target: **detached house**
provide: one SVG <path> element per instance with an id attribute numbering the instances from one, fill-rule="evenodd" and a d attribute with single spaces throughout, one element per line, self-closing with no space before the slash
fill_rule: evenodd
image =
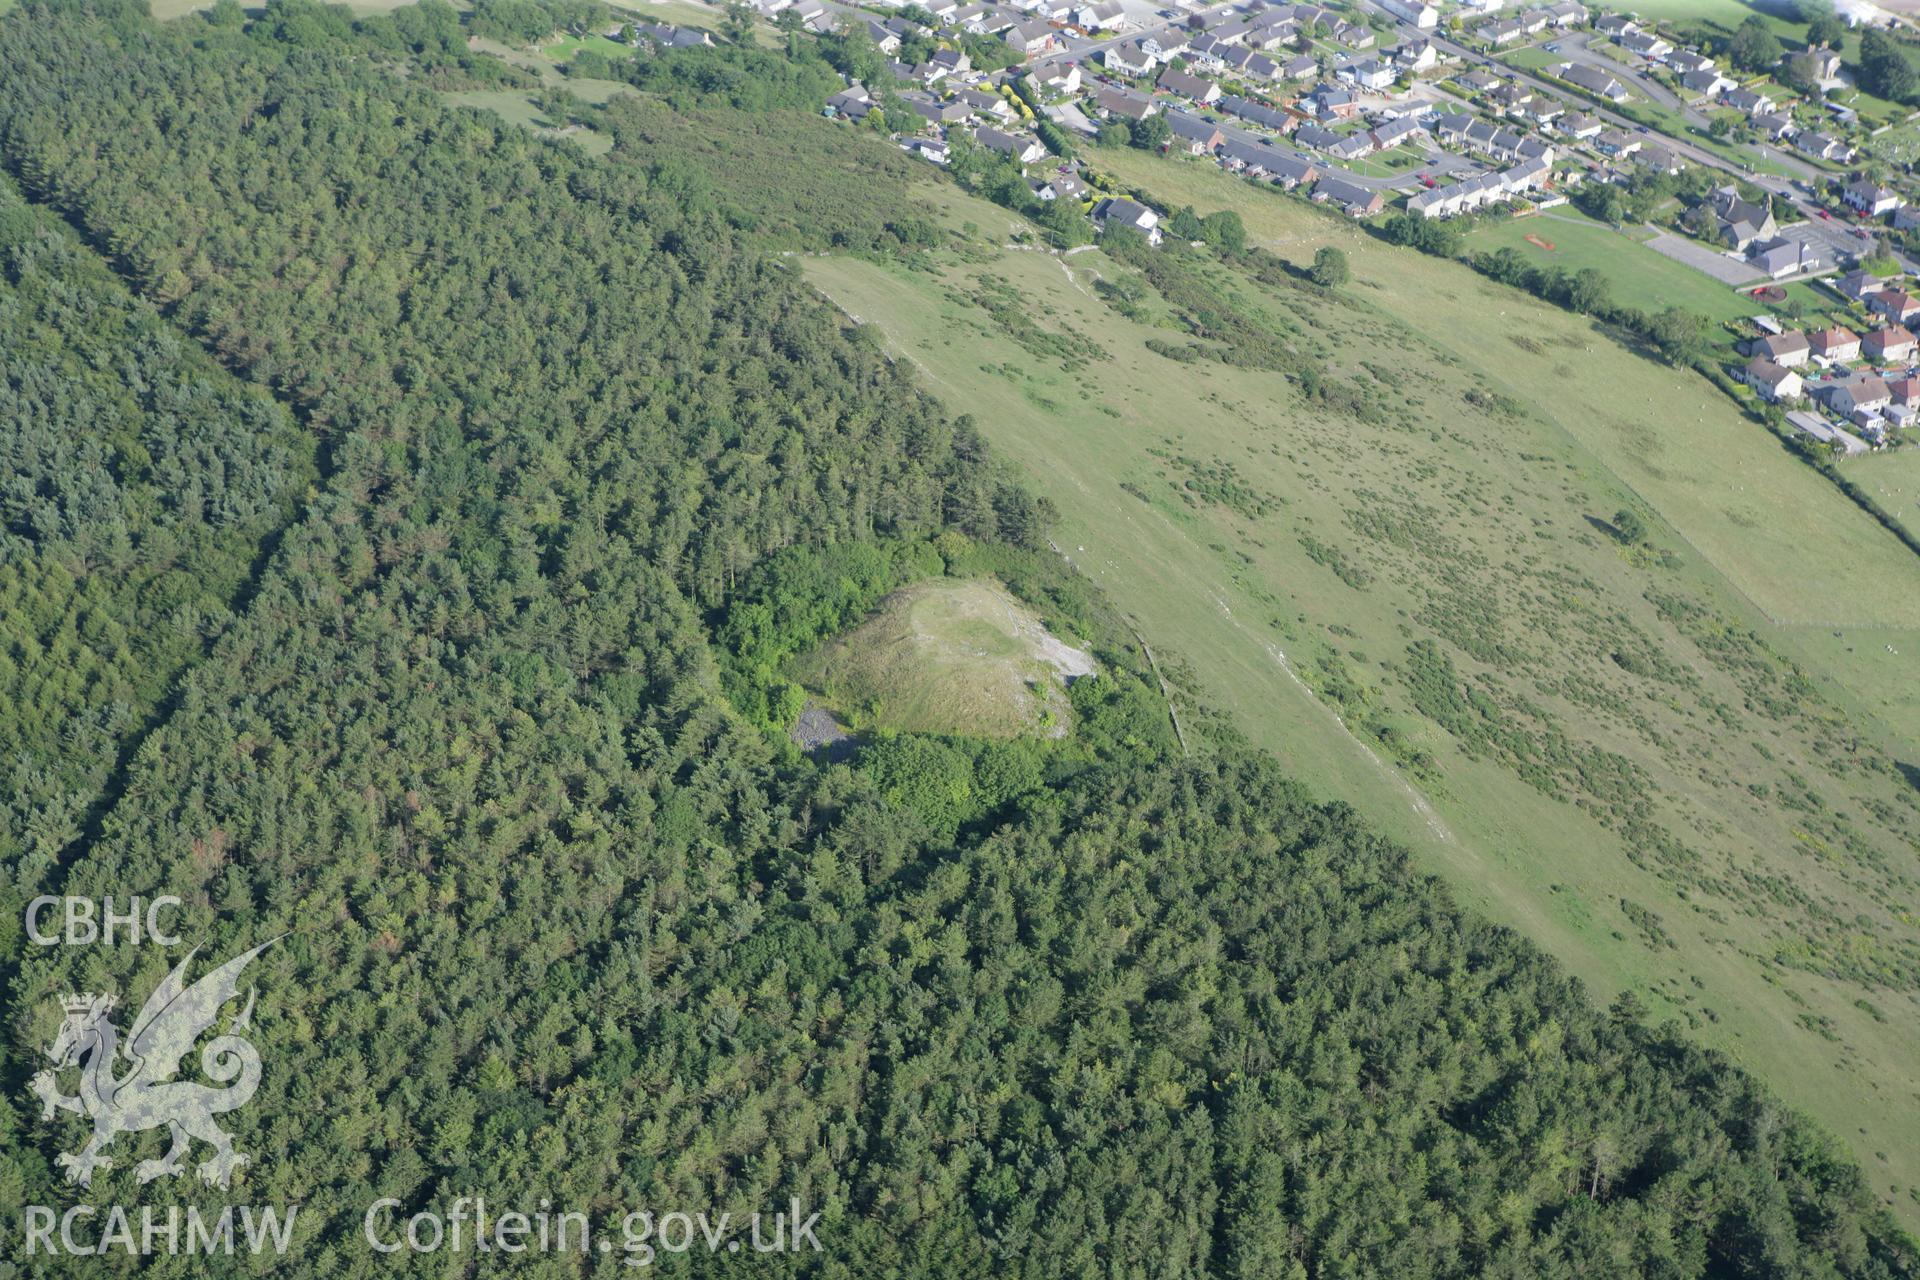
<path id="1" fill-rule="evenodd" d="M 1403 117 L 1385 123 L 1372 130 L 1371 135 L 1375 150 L 1386 150 L 1418 137 L 1426 136 L 1426 130 L 1413 118 Z"/>
<path id="2" fill-rule="evenodd" d="M 1311 108 L 1321 120 L 1345 120 L 1355 118 L 1360 112 L 1360 105 L 1353 93 L 1323 82 L 1301 101 L 1301 106 Z"/>
<path id="3" fill-rule="evenodd" d="M 1823 132 L 1808 131 L 1798 134 L 1793 141 L 1794 145 L 1803 151 L 1819 158 L 1846 163 L 1857 153 L 1852 146 Z"/>
<path id="4" fill-rule="evenodd" d="M 1375 92 L 1383 91 L 1393 86 L 1398 74 L 1391 65 L 1374 58 L 1370 58 L 1346 64 L 1336 70 L 1336 76 L 1362 89 Z"/>
<path id="5" fill-rule="evenodd" d="M 1137 41 L 1108 48 L 1101 56 L 1106 68 L 1128 75 L 1144 75 L 1150 73 L 1158 63 L 1157 56 L 1146 51 Z"/>
<path id="6" fill-rule="evenodd" d="M 1771 278 L 1780 279 L 1791 275 L 1812 273 L 1828 269 L 1832 264 L 1827 247 L 1819 241 L 1778 236 L 1771 240 L 1757 242 L 1749 249 L 1748 260 Z"/>
<path id="7" fill-rule="evenodd" d="M 1821 81 L 1829 81 L 1839 77 L 1842 65 L 1842 59 L 1839 52 L 1831 49 L 1809 47 L 1804 54 L 1812 60 L 1812 68 L 1815 79 Z"/>
<path id="8" fill-rule="evenodd" d="M 1616 42 L 1626 50 L 1647 59 L 1656 61 L 1661 60 L 1674 51 L 1674 46 L 1668 41 L 1650 32 L 1636 31 L 1624 33 L 1616 38 Z"/>
<path id="9" fill-rule="evenodd" d="M 1438 51 L 1431 41 L 1425 39 L 1401 45 L 1392 52 L 1393 63 L 1400 69 L 1411 72 L 1425 71 L 1437 65 L 1439 58 Z"/>
<path id="10" fill-rule="evenodd" d="M 825 114 L 838 118 L 845 118 L 857 121 L 862 120 L 874 108 L 871 98 L 864 86 L 856 82 L 830 97 L 825 104 Z"/>
<path id="11" fill-rule="evenodd" d="M 1625 101 L 1631 96 L 1619 80 L 1598 68 L 1587 65 L 1568 62 L 1559 64 L 1549 69 L 1553 74 L 1574 85 L 1605 100 L 1616 103 Z"/>
<path id="12" fill-rule="evenodd" d="M 1163 238 L 1159 225 L 1159 215 L 1153 210 L 1134 201 L 1123 199 L 1106 199 L 1097 203 L 1092 213 L 1092 220 L 1096 228 L 1103 231 L 1115 226 L 1129 227 L 1144 234 L 1152 245 L 1158 246 Z"/>
<path id="13" fill-rule="evenodd" d="M 1605 130 L 1605 124 L 1596 117 L 1583 113 L 1576 113 L 1566 117 L 1559 122 L 1558 128 L 1560 132 L 1578 141 L 1586 141 L 1599 137 Z"/>
<path id="14" fill-rule="evenodd" d="M 1425 30 L 1437 27 L 1440 15 L 1437 8 L 1424 0 L 1378 0 L 1378 7 L 1395 17 L 1412 24 L 1417 28 Z"/>
<path id="15" fill-rule="evenodd" d="M 1076 199 L 1084 196 L 1089 189 L 1085 181 L 1069 169 L 1064 168 L 1052 175 L 1041 178 L 1028 178 L 1029 186 L 1037 198 L 1048 201 L 1059 199 Z"/>
<path id="16" fill-rule="evenodd" d="M 1011 122 L 1018 116 L 1015 109 L 1003 96 L 974 88 L 964 88 L 955 95 L 955 102 L 965 107 L 972 113 L 994 121 Z"/>
<path id="17" fill-rule="evenodd" d="M 634 44 L 649 43 L 657 49 L 681 49 L 712 46 L 713 41 L 707 32 L 692 28 L 684 28 L 663 24 L 640 23 L 635 26 Z"/>
<path id="18" fill-rule="evenodd" d="M 1033 77 L 1044 91 L 1054 94 L 1074 94 L 1079 92 L 1082 84 L 1082 74 L 1076 62 L 1056 63 L 1042 71 L 1033 72 Z"/>
<path id="19" fill-rule="evenodd" d="M 1868 295 L 1880 291 L 1883 283 L 1880 278 L 1865 270 L 1855 269 L 1830 281 L 1833 288 L 1845 298 L 1855 301 L 1864 301 Z"/>
<path id="20" fill-rule="evenodd" d="M 1501 47 L 1520 40 L 1525 33 L 1522 23 L 1514 19 L 1503 19 L 1490 23 L 1478 30 L 1477 35 L 1493 47 Z"/>
<path id="21" fill-rule="evenodd" d="M 1028 60 L 1057 51 L 1061 46 L 1057 32 L 1046 21 L 1032 20 L 1017 25 L 1008 30 L 1002 38 L 1013 51 Z M 1142 70 L 1149 69 L 1152 64 L 1148 63 Z"/>
<path id="22" fill-rule="evenodd" d="M 1736 82 L 1720 73 L 1714 68 L 1686 72 L 1681 78 L 1681 84 L 1690 93 L 1702 98 L 1711 99 L 1737 87 Z"/>
<path id="23" fill-rule="evenodd" d="M 1045 157 L 1048 153 L 1045 147 L 1034 136 L 1022 134 L 1010 134 L 997 129 L 983 126 L 975 131 L 974 137 L 979 144 L 1022 165 L 1033 163 Z"/>

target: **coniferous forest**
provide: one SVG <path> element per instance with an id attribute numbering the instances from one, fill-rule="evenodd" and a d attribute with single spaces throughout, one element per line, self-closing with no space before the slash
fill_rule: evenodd
<path id="1" fill-rule="evenodd" d="M 425 80 L 471 75 L 457 13 L 436 1 L 360 23 L 302 0 L 157 24 L 128 0 L 28 0 L 0 21 L 0 747 L 0 862 L 10 930 L 36 893 L 181 895 L 178 930 L 211 959 L 284 935 L 255 962 L 261 1094 L 230 1126 L 253 1161 L 229 1198 L 302 1206 L 280 1275 L 486 1274 L 472 1254 L 392 1259 L 366 1249 L 361 1212 L 387 1196 L 412 1211 L 477 1193 L 499 1203 L 749 1211 L 797 1200 L 821 1212 L 818 1255 L 673 1257 L 668 1274 L 959 1277 L 1912 1277 L 1920 1261 L 1837 1145 L 1724 1060 L 1583 991 L 1531 945 L 1462 911 L 1346 809 L 1319 803 L 1225 733 L 1188 759 L 1139 642 L 1047 547 L 1049 513 L 980 440 L 802 284 L 771 248 L 795 226 L 765 191 L 731 192 L 647 140 L 665 119 L 634 112 L 623 162 L 605 163 L 434 95 Z M 774 731 L 793 700 L 773 669 L 911 578 L 989 571 L 1095 648 L 1103 673 L 1073 687 L 1078 733 L 1050 744 L 891 736 L 837 764 L 800 755 Z M 149 991 L 180 956 L 132 947 L 27 950 L 8 934 L 7 1106 L 0 1109 L 0 1201 L 219 1204 L 193 1177 L 136 1186 L 133 1139 L 87 1194 L 62 1184 L 55 1161 L 85 1130 L 42 1119 L 27 1086 L 68 990 Z M 262 1275 L 267 1263 L 242 1257 L 0 1261 L 0 1274 Z M 879 252 L 916 233 L 855 192 L 836 223 Z M 517 1258 L 520 1275 L 612 1274 L 615 1258 Z"/>

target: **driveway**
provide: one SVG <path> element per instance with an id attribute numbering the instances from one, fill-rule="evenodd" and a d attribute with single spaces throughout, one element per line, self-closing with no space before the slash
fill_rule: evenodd
<path id="1" fill-rule="evenodd" d="M 1646 242 L 1648 247 L 1678 262 L 1682 263 L 1731 286 L 1737 287 L 1763 280 L 1765 274 L 1748 263 L 1728 257 L 1722 252 L 1695 240 L 1674 233 L 1662 231 Z"/>
<path id="2" fill-rule="evenodd" d="M 1595 33 L 1575 33 L 1556 40 L 1560 47 L 1559 57 L 1567 61 L 1594 67 L 1624 82 L 1659 107 L 1680 112 L 1690 125 L 1703 130 L 1710 128 L 1711 121 L 1706 115 L 1690 107 L 1672 91 L 1642 71 L 1637 64 L 1614 57 L 1589 45 L 1605 41 L 1608 37 Z"/>

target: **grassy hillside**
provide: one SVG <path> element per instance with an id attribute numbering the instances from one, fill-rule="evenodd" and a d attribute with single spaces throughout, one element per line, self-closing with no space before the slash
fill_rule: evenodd
<path id="1" fill-rule="evenodd" d="M 1920 795 L 1892 764 L 1917 758 L 1908 727 L 1870 714 L 1882 679 L 1913 685 L 1919 634 L 1893 670 L 1782 620 L 1906 630 L 1920 624 L 1920 563 L 1696 378 L 1668 371 L 1573 318 L 1451 266 L 1369 241 L 1347 226 L 1197 168 L 1176 176 L 1201 210 L 1237 206 L 1254 236 L 1299 263 L 1330 242 L 1352 254 L 1355 282 L 1339 295 L 1196 262 L 1191 274 L 1212 293 L 1214 333 L 1192 343 L 1192 307 L 1096 249 L 1063 257 L 975 242 L 936 273 L 811 258 L 806 273 L 1022 463 L 1065 515 L 1059 547 L 1112 593 L 1186 687 L 1234 709 L 1243 729 L 1318 789 L 1351 801 L 1411 843 L 1477 904 L 1542 941 L 1604 992 L 1630 987 L 1761 1073 L 1852 1141 L 1880 1195 L 1915 1216 L 1920 1144 L 1920 954 L 1914 928 Z M 1224 318 L 1276 337 L 1285 358 L 1319 363 L 1314 383 L 1197 354 L 1233 340 Z M 1138 188 L 1163 194 L 1177 185 L 1165 161 L 1100 154 Z M 1627 546 L 1611 525 L 1623 508 L 1651 523 L 1651 544 Z M 999 211 L 956 200 L 950 221 L 998 228 Z"/>
<path id="2" fill-rule="evenodd" d="M 1907 528 L 1920 536 L 1920 448 L 1909 447 L 1888 453 L 1872 455 L 1847 461 L 1844 469 L 1850 478 L 1863 485 Z"/>
<path id="3" fill-rule="evenodd" d="M 1054 737 L 1065 732 L 1070 714 L 1063 680 L 1093 672 L 1092 657 L 1054 637 L 1029 608 L 993 581 L 943 579 L 910 586 L 890 596 L 873 616 L 849 633 L 796 660 L 793 675 L 861 726 L 919 732 L 1012 737 L 1031 732 Z"/>

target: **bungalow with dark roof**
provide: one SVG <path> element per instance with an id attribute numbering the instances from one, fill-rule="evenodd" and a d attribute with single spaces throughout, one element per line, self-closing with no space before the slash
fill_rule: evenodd
<path id="1" fill-rule="evenodd" d="M 1092 212 L 1092 220 L 1096 228 L 1102 231 L 1118 226 L 1129 227 L 1145 235 L 1151 244 L 1158 246 L 1164 238 L 1159 226 L 1159 216 L 1157 212 L 1132 200 L 1122 199 L 1105 199 L 1096 204 Z"/>
<path id="2" fill-rule="evenodd" d="M 1311 198 L 1317 202 L 1328 203 L 1341 209 L 1351 217 L 1360 218 L 1370 217 L 1380 212 L 1385 206 L 1384 198 L 1380 192 L 1342 177 L 1327 175 L 1320 178 L 1314 187 Z"/>
<path id="3" fill-rule="evenodd" d="M 981 146 L 1024 165 L 1035 162 L 1049 153 L 1036 137 L 1026 134 L 1011 134 L 989 127 L 983 126 L 975 131 L 974 136 Z"/>
<path id="4" fill-rule="evenodd" d="M 1210 105 L 1218 101 L 1221 95 L 1220 87 L 1216 82 L 1181 71 L 1169 66 L 1159 76 L 1156 83 L 1158 88 L 1185 98 L 1201 105 Z"/>
<path id="5" fill-rule="evenodd" d="M 1561 79 L 1603 99 L 1616 103 L 1628 100 L 1632 96 L 1618 79 L 1601 69 L 1580 63 L 1563 62 L 1549 68 L 1550 72 Z"/>
<path id="6" fill-rule="evenodd" d="M 1211 122 L 1183 112 L 1173 111 L 1167 117 L 1177 148 L 1194 155 L 1211 154 L 1225 141 L 1225 135 Z"/>
<path id="7" fill-rule="evenodd" d="M 1123 92 L 1112 89 L 1102 89 L 1095 94 L 1095 104 L 1112 117 L 1134 120 L 1142 120 L 1159 110 L 1158 104 L 1148 98 L 1129 92 Z"/>

